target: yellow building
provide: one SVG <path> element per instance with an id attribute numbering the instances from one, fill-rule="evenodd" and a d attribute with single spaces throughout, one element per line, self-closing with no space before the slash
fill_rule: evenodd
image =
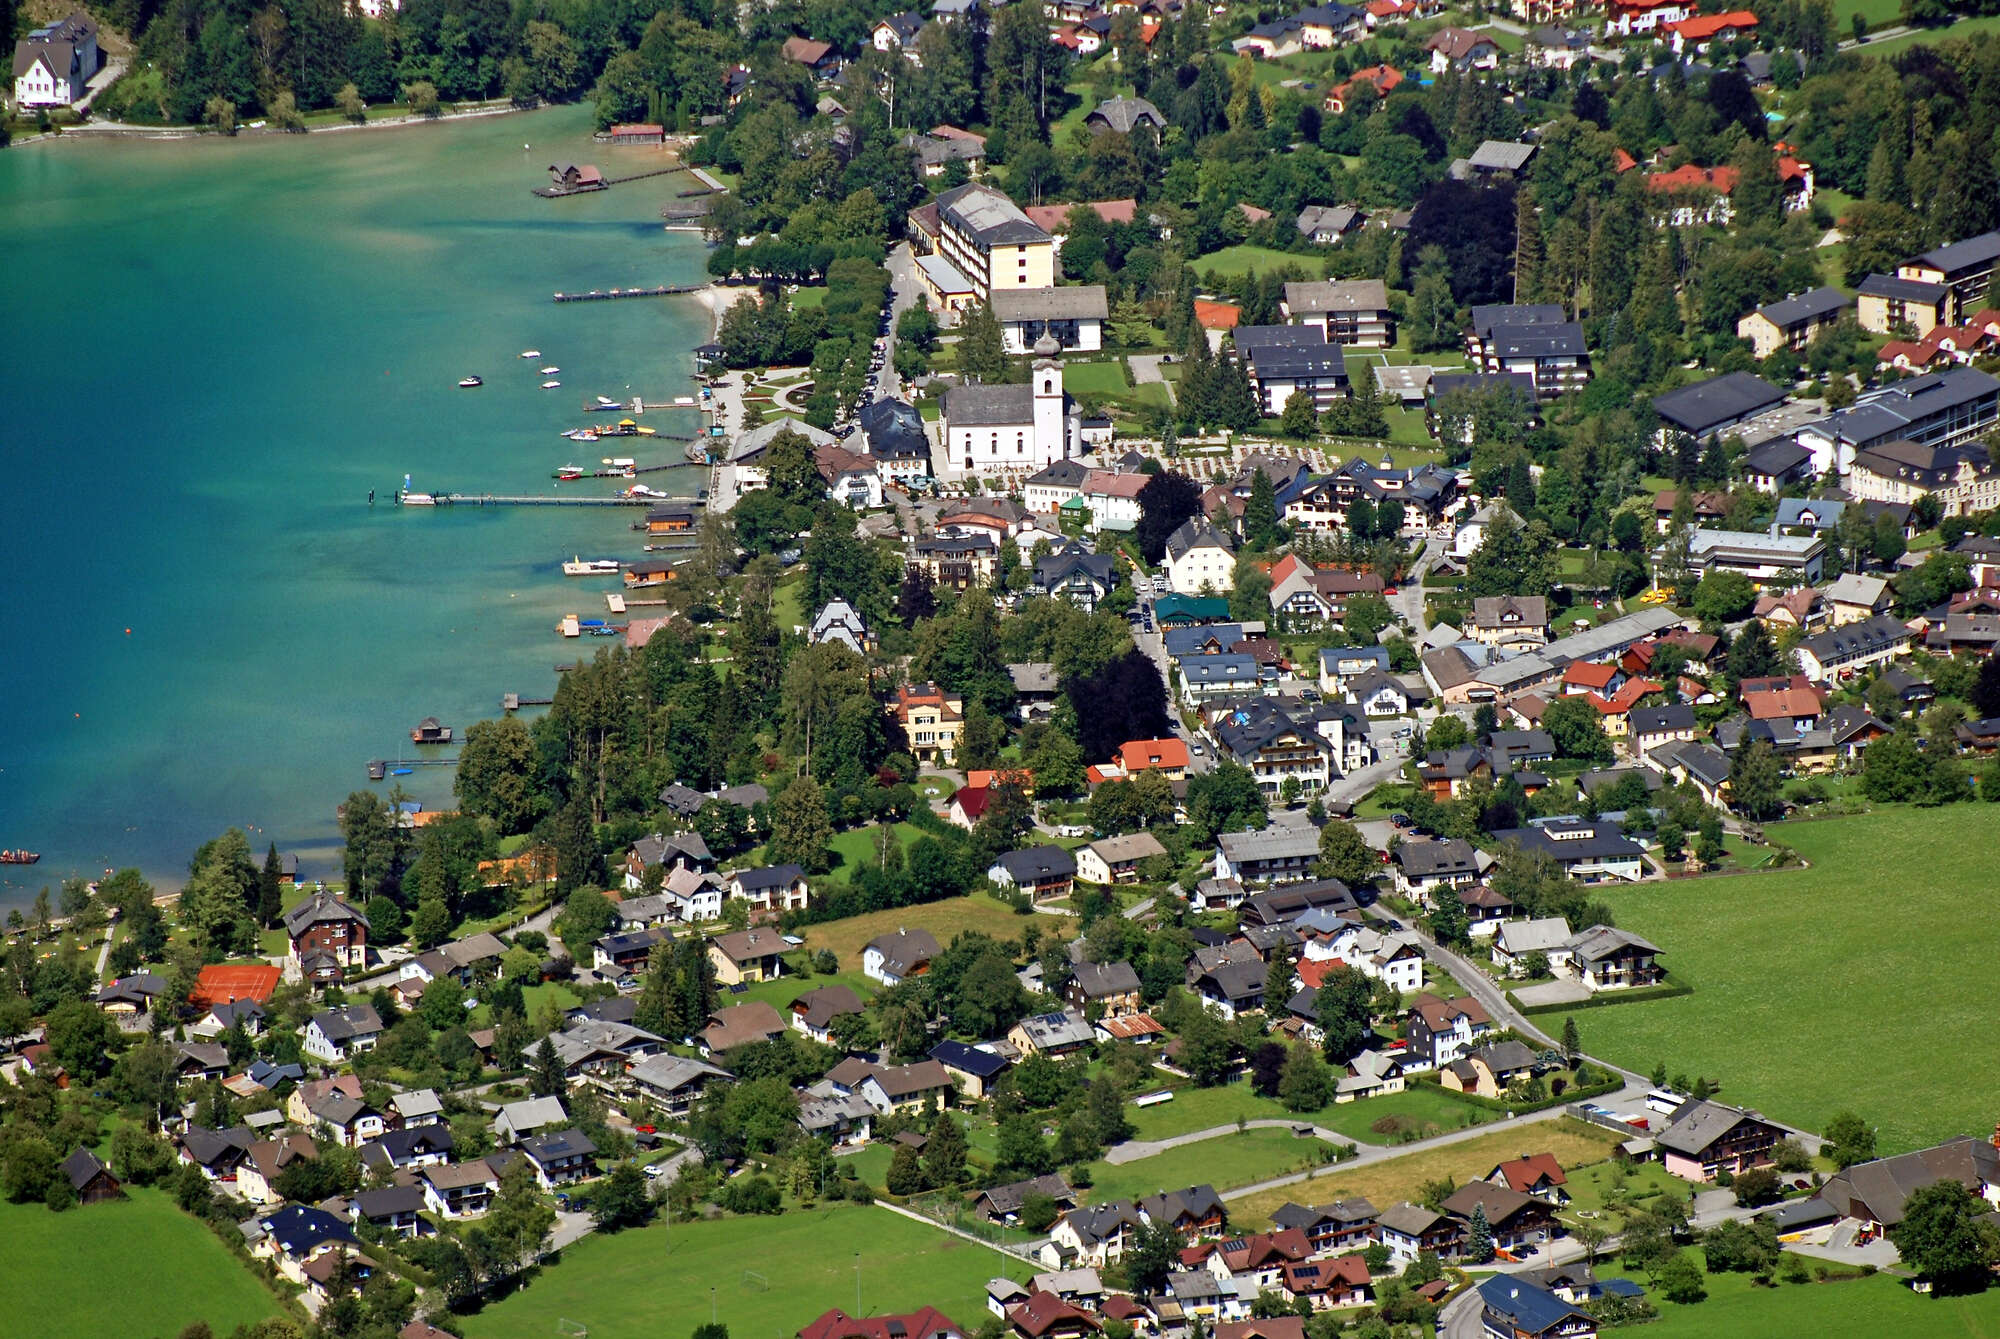
<path id="1" fill-rule="evenodd" d="M 1049 234 L 1034 223 L 1002 192 L 981 183 L 970 183 L 942 194 L 935 203 L 937 223 L 935 260 L 944 262 L 950 273 L 936 264 L 919 268 L 933 303 L 941 309 L 964 305 L 963 294 L 968 292 L 982 304 L 996 291 L 1051 288 L 1056 284 L 1055 245 Z"/>

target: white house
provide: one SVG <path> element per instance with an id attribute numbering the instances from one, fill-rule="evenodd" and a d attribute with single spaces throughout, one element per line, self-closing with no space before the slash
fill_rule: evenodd
<path id="1" fill-rule="evenodd" d="M 1176 593 L 1187 595 L 1226 592 L 1233 588 L 1234 554 L 1229 540 L 1208 519 L 1197 514 L 1183 523 L 1167 539 L 1164 559 L 1171 586 Z"/>
<path id="2" fill-rule="evenodd" d="M 1571 931 L 1567 921 L 1560 917 L 1505 921 L 1494 934 L 1491 955 L 1496 968 L 1510 976 L 1518 972 L 1524 959 L 1530 954 L 1539 952 L 1546 955 L 1552 972 L 1560 975 L 1569 966 Z"/>
<path id="3" fill-rule="evenodd" d="M 1139 496 L 1152 477 L 1143 473 L 1100 469 L 1090 471 L 1079 491 L 1079 496 L 1090 512 L 1090 531 L 1130 531 L 1136 528 L 1142 511 Z"/>
<path id="4" fill-rule="evenodd" d="M 329 1064 L 340 1064 L 356 1054 L 374 1049 L 385 1029 L 375 1009 L 368 1005 L 356 1005 L 322 1012 L 313 1016 L 308 1024 L 302 1048 L 306 1054 Z"/>
<path id="5" fill-rule="evenodd" d="M 1075 285 L 995 291 L 991 298 L 992 312 L 1001 327 L 1006 352 L 1022 356 L 1036 350 L 1041 340 L 1049 337 L 1065 352 L 1094 352 L 1103 349 L 1103 326 L 1108 317 L 1107 293 L 1103 285 Z"/>
<path id="6" fill-rule="evenodd" d="M 79 11 L 59 22 L 39 27 L 17 42 L 14 54 L 14 99 L 19 110 L 69 106 L 84 96 L 88 82 L 99 68 L 100 56 L 97 27 L 87 15 Z"/>
<path id="7" fill-rule="evenodd" d="M 926 973 L 932 961 L 941 950 L 935 936 L 926 930 L 900 930 L 894 934 L 881 936 L 865 945 L 863 956 L 863 971 L 865 976 L 886 986 L 894 986 L 907 979 Z"/>

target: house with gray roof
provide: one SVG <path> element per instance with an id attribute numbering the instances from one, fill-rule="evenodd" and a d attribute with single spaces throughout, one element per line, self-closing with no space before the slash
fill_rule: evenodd
<path id="1" fill-rule="evenodd" d="M 1157 134 L 1165 128 L 1167 120 L 1155 105 L 1143 98 L 1119 96 L 1101 101 L 1085 118 L 1085 124 L 1094 130 L 1130 134 L 1142 128 L 1149 129 Z"/>
<path id="2" fill-rule="evenodd" d="M 1778 1142 L 1784 1137 L 1785 1131 L 1753 1111 L 1710 1100 L 1689 1102 L 1674 1113 L 1656 1139 L 1668 1171 L 1689 1181 L 1710 1182 L 1723 1170 L 1735 1174 L 1755 1166 L 1767 1165 Z"/>
<path id="3" fill-rule="evenodd" d="M 1103 347 L 1103 328 L 1108 316 L 1107 290 L 1101 285 L 1065 285 L 1050 287 L 996 289 L 991 296 L 991 309 L 1001 328 L 1006 351 L 1019 356 L 1033 352 L 1044 337 L 1053 339 L 1062 351 L 1095 352 Z"/>
<path id="4" fill-rule="evenodd" d="M 1236 879 L 1246 883 L 1282 883 L 1309 879 L 1319 854 L 1318 830 L 1308 825 L 1274 825 L 1262 829 L 1218 834 L 1214 876 L 1220 879 Z"/>

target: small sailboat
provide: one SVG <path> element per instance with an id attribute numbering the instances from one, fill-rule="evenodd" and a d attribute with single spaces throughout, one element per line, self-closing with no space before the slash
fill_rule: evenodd
<path id="1" fill-rule="evenodd" d="M 476 388 L 483 385 L 483 379 L 475 375 L 462 378 L 457 384 L 461 388 Z"/>
<path id="2" fill-rule="evenodd" d="M 519 356 L 523 359 L 537 359 L 542 356 L 541 351 L 537 349 L 531 349 L 522 352 Z"/>
<path id="3" fill-rule="evenodd" d="M 546 389 L 552 389 L 559 388 L 561 384 L 560 381 L 551 379 L 543 382 L 541 388 Z"/>

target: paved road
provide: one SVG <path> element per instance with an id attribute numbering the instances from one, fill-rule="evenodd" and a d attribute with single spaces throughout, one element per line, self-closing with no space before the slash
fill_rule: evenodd
<path id="1" fill-rule="evenodd" d="M 1438 556 L 1432 549 L 1432 541 L 1426 536 L 1412 566 L 1401 581 L 1392 608 L 1411 627 L 1415 642 L 1420 645 L 1428 630 L 1422 580 Z"/>
<path id="2" fill-rule="evenodd" d="M 1154 381 L 1166 387 L 1170 402 L 1174 396 L 1174 383 L 1167 381 L 1161 373 L 1162 359 L 1168 355 L 1152 354 L 1132 354 L 1128 359 L 1134 386 Z"/>
<path id="3" fill-rule="evenodd" d="M 896 247 L 885 261 L 892 281 L 890 334 L 885 349 L 885 359 L 878 383 L 877 398 L 902 398 L 902 383 L 895 369 L 896 319 L 919 300 L 921 290 L 912 253 L 908 243 Z"/>
<path id="4" fill-rule="evenodd" d="M 1129 1140 L 1111 1147 L 1105 1154 L 1105 1161 L 1114 1165 L 1141 1160 L 1175 1148 L 1237 1133 L 1241 1129 L 1291 1129 L 1305 1122 L 1290 1120 L 1266 1118 L 1245 1121 L 1241 1124 L 1229 1123 L 1159 1140 Z M 1349 1143 L 1354 1142 L 1333 1130 L 1314 1125 L 1313 1132 L 1317 1138 L 1331 1142 Z"/>
<path id="5" fill-rule="evenodd" d="M 1210 771 L 1215 765 L 1213 750 L 1204 738 L 1189 731 L 1180 717 L 1180 704 L 1172 672 L 1172 664 L 1164 649 L 1164 629 L 1157 627 L 1150 633 L 1134 629 L 1135 643 L 1152 658 L 1166 686 L 1172 733 L 1190 747 L 1189 771 L 1199 773 Z"/>
<path id="6" fill-rule="evenodd" d="M 1121 913 L 1124 918 L 1130 920 L 1139 920 L 1151 911 L 1155 904 L 1156 899 L 1152 897 L 1147 897 L 1127 908 Z"/>

